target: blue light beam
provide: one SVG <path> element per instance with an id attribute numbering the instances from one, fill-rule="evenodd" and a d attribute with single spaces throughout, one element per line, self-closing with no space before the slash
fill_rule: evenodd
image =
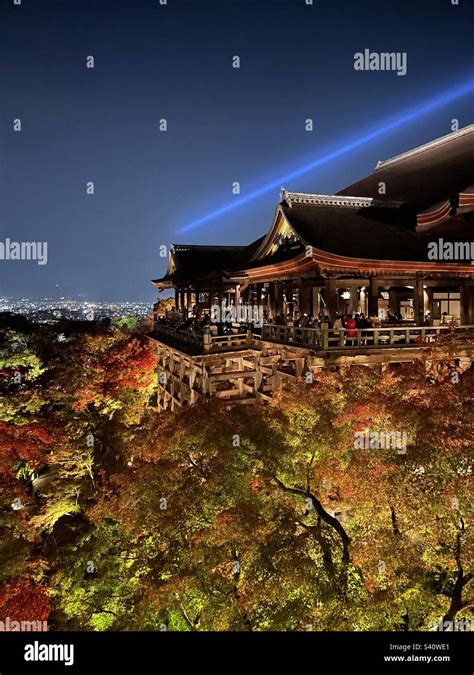
<path id="1" fill-rule="evenodd" d="M 273 179 L 266 183 L 252 190 L 245 195 L 238 197 L 180 228 L 180 232 L 188 232 L 258 198 L 264 194 L 279 188 L 283 185 L 328 163 L 347 154 L 371 141 L 426 115 L 474 91 L 474 78 L 442 93 L 394 116 L 375 128 L 368 131 L 354 140 L 347 140 L 325 154 L 316 158 L 310 162 L 286 174 Z"/>

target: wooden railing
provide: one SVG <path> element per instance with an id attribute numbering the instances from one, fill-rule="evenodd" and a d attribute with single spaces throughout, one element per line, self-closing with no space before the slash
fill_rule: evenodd
<path id="1" fill-rule="evenodd" d="M 474 331 L 474 326 L 464 326 L 453 328 L 449 326 L 425 327 L 412 326 L 408 327 L 389 327 L 354 329 L 308 328 L 265 324 L 262 330 L 262 340 L 291 344 L 324 350 L 342 348 L 395 346 L 399 347 L 408 346 L 414 346 L 425 343 L 433 342 L 437 336 L 445 332 L 470 329 Z"/>
<path id="2" fill-rule="evenodd" d="M 197 348 L 202 348 L 203 342 L 202 336 L 198 335 L 193 335 L 190 331 L 178 329 L 172 326 L 168 326 L 163 324 L 157 323 L 154 328 L 154 333 L 158 336 L 163 335 L 161 336 L 167 337 L 192 345 Z"/>
<path id="3" fill-rule="evenodd" d="M 165 338 L 169 338 L 178 342 L 193 346 L 206 352 L 215 351 L 223 351 L 230 350 L 244 346 L 253 344 L 254 339 L 252 334 L 248 332 L 219 336 L 215 336 L 208 332 L 204 332 L 204 334 L 194 334 L 187 330 L 183 330 L 171 325 L 156 323 L 153 331 L 156 337 L 161 336 Z"/>
<path id="4" fill-rule="evenodd" d="M 311 328 L 266 324 L 262 327 L 261 336 L 250 332 L 215 336 L 205 331 L 203 335 L 194 335 L 189 331 L 157 323 L 154 331 L 155 335 L 171 338 L 205 352 L 226 351 L 253 345 L 259 340 L 305 347 L 317 350 L 349 349 L 353 348 L 408 347 L 433 342 L 438 335 L 452 331 L 474 330 L 474 326 L 464 326 L 453 328 L 449 326 L 425 327 L 418 326 L 351 329 Z"/>
<path id="5" fill-rule="evenodd" d="M 247 332 L 246 333 L 234 334 L 230 334 L 222 336 L 210 336 L 204 335 L 204 347 L 205 351 L 211 351 L 220 350 L 224 351 L 243 346 L 253 344 L 253 335 Z M 206 340 L 209 336 L 210 340 Z"/>

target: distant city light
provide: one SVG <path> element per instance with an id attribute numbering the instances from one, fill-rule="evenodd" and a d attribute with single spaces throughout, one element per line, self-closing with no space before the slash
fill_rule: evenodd
<path id="1" fill-rule="evenodd" d="M 0 313 L 5 312 L 24 316 L 34 322 L 41 323 L 64 320 L 93 320 L 98 321 L 109 318 L 111 319 L 129 317 L 145 318 L 152 310 L 151 303 L 139 302 L 99 302 L 83 301 L 65 298 L 57 299 L 44 298 L 40 299 L 33 299 L 23 298 L 19 299 L 0 297 Z"/>

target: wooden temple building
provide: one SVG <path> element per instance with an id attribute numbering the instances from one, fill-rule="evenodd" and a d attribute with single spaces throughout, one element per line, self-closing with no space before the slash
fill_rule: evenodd
<path id="1" fill-rule="evenodd" d="M 320 365 L 345 356 L 352 362 L 368 362 L 382 352 L 377 364 L 410 359 L 409 349 L 419 348 L 419 336 L 444 327 L 447 322 L 464 328 L 474 325 L 474 124 L 377 164 L 373 173 L 334 195 L 299 193 L 282 189 L 268 232 L 248 246 L 218 246 L 174 245 L 165 276 L 153 281 L 160 292 L 174 290 L 176 316 L 187 317 L 209 311 L 213 305 L 240 306 L 259 306 L 266 321 L 258 335 L 248 336 L 246 343 L 237 332 L 233 344 L 228 342 L 228 359 L 240 358 L 237 372 L 259 371 L 250 385 L 247 377 L 223 391 L 234 392 L 228 398 L 248 399 L 247 393 L 267 395 L 278 379 L 274 364 L 292 352 L 292 374 L 304 373 L 316 361 Z M 343 331 L 330 331 L 336 316 L 358 313 L 378 318 L 379 327 L 348 344 Z M 155 336 L 159 345 L 196 358 L 219 354 L 218 374 L 224 382 L 226 371 L 234 367 L 221 364 L 225 340 L 217 340 L 201 350 L 196 344 L 184 348 L 169 340 L 170 330 L 164 326 L 161 335 Z M 207 381 L 193 396 L 195 375 L 192 386 L 186 385 L 191 395 L 172 393 L 168 381 L 160 405 L 165 408 L 168 394 L 171 405 L 192 402 L 206 394 Z M 291 319 L 296 315 L 326 316 L 325 332 L 291 326 Z M 239 355 L 245 347 L 274 357 L 269 365 L 258 366 L 252 358 L 246 367 Z M 274 325 L 277 315 L 286 315 L 289 325 Z M 389 315 L 397 317 L 398 323 L 386 324 Z M 274 378 L 268 385 L 262 387 L 263 379 Z M 170 368 L 163 361 L 160 368 Z"/>

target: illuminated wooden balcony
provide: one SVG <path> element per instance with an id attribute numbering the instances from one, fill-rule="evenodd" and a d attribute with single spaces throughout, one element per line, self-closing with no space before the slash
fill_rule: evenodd
<path id="1" fill-rule="evenodd" d="M 474 358 L 474 326 L 451 327 L 447 326 L 431 327 L 420 326 L 367 328 L 346 330 L 321 329 L 265 324 L 260 334 L 248 332 L 213 337 L 209 332 L 203 335 L 193 335 L 188 331 L 175 329 L 159 323 L 150 338 L 155 341 L 157 349 L 157 407 L 159 411 L 172 410 L 216 397 L 234 403 L 268 402 L 288 382 L 329 367 L 338 369 L 353 365 L 360 365 L 384 369 L 392 364 L 409 363 L 421 359 L 429 346 L 436 346 L 437 337 L 448 334 L 461 338 L 455 346 L 441 345 L 436 355 L 430 354 L 430 360 L 448 361 L 460 373 L 470 368 Z"/>
<path id="2" fill-rule="evenodd" d="M 442 335 L 454 334 L 468 336 L 471 332 L 474 336 L 474 326 L 409 326 L 405 326 L 353 329 L 310 328 L 270 324 L 265 324 L 259 333 L 241 332 L 220 336 L 216 336 L 208 332 L 203 335 L 197 335 L 187 330 L 180 330 L 169 326 L 157 324 L 151 338 L 179 347 L 191 354 L 223 352 L 246 348 L 258 348 L 262 341 L 310 349 L 315 351 L 352 350 L 368 350 L 385 348 L 392 349 L 420 347 L 433 343 Z"/>
<path id="3" fill-rule="evenodd" d="M 337 349 L 369 349 L 385 347 L 396 348 L 420 346 L 435 342 L 440 335 L 454 333 L 467 335 L 469 330 L 474 333 L 474 326 L 463 326 L 459 327 L 443 326 L 432 327 L 422 326 L 351 329 L 310 328 L 279 325 L 265 324 L 262 330 L 261 340 L 327 351 Z"/>

